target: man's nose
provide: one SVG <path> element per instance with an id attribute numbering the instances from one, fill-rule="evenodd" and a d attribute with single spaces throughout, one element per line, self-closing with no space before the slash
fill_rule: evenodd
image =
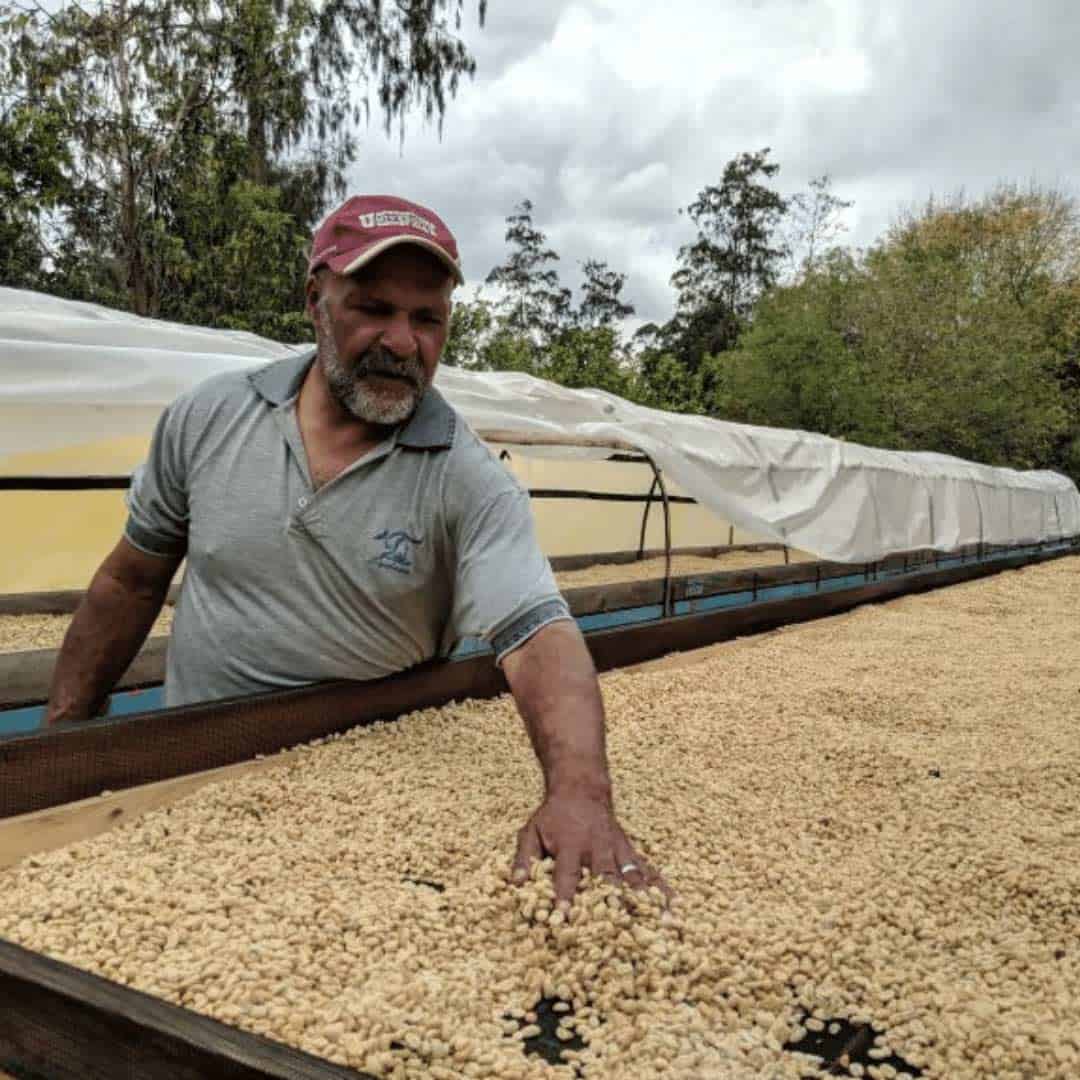
<path id="1" fill-rule="evenodd" d="M 401 359 L 410 359 L 415 356 L 417 349 L 415 340 L 407 314 L 401 313 L 393 318 L 385 328 L 381 336 L 381 343 L 389 351 Z"/>

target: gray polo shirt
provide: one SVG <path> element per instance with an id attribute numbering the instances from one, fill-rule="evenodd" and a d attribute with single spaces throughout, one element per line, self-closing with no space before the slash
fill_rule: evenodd
<path id="1" fill-rule="evenodd" d="M 296 415 L 298 393 L 315 351 L 255 370 L 216 376 L 177 399 L 159 419 L 147 462 L 136 470 L 128 498 L 127 540 L 149 555 L 186 555 L 187 563 L 168 650 L 165 696 L 171 706 L 338 678 L 374 679 L 447 654 L 459 639 L 477 636 L 492 644 L 498 661 L 547 623 L 571 617 L 537 541 L 527 493 L 433 387 L 428 390 L 411 420 L 328 484 L 314 491 Z"/>

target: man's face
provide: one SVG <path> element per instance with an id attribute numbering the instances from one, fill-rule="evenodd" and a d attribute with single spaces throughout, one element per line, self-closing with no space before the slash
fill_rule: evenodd
<path id="1" fill-rule="evenodd" d="M 449 332 L 450 302 L 453 280 L 436 259 L 421 248 L 405 244 L 389 249 L 356 275 L 345 277 L 325 270 L 308 282 L 308 309 L 316 327 L 318 359 L 331 395 L 346 412 L 363 422 L 381 426 L 395 426 L 409 419 L 432 379 Z"/>

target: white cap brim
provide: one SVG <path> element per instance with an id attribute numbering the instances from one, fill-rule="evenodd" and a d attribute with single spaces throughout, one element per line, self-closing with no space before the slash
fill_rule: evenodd
<path id="1" fill-rule="evenodd" d="M 387 238 L 371 246 L 337 272 L 343 275 L 354 273 L 393 246 L 409 244 L 424 248 L 437 257 L 449 271 L 458 285 L 464 285 L 464 278 L 460 267 L 443 247 L 432 241 L 410 235 L 396 235 Z"/>

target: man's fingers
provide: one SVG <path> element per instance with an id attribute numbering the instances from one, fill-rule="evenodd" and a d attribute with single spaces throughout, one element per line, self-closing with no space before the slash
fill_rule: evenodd
<path id="1" fill-rule="evenodd" d="M 654 885 L 661 889 L 666 899 L 670 901 L 674 895 L 673 891 L 663 878 L 630 844 L 623 836 L 617 843 L 620 861 L 620 874 L 623 881 L 634 888 L 648 888 Z"/>
<path id="2" fill-rule="evenodd" d="M 651 869 L 642 857 L 628 843 L 624 842 L 619 845 L 619 874 L 622 881 L 634 888 L 644 888 L 648 886 Z"/>
<path id="3" fill-rule="evenodd" d="M 574 848 L 566 848 L 556 854 L 553 878 L 557 904 L 569 907 L 572 903 L 580 881 L 582 865 L 581 853 Z"/>
<path id="4" fill-rule="evenodd" d="M 617 860 L 617 853 L 610 844 L 606 843 L 601 845 L 598 851 L 594 851 L 590 856 L 589 861 L 590 872 L 614 884 L 618 884 L 621 880 Z"/>
<path id="5" fill-rule="evenodd" d="M 538 829 L 531 819 L 519 832 L 516 852 L 511 871 L 511 880 L 518 885 L 528 878 L 532 861 L 542 859 L 543 851 Z"/>

